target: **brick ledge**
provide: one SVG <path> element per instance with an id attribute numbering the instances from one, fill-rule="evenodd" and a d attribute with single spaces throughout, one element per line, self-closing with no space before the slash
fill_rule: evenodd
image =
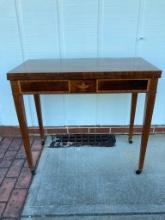
<path id="1" fill-rule="evenodd" d="M 69 133 L 67 134 L 80 133 L 105 133 L 124 134 L 128 134 L 128 126 L 122 126 L 114 125 L 112 126 L 77 126 L 57 127 L 44 127 L 45 133 L 46 134 L 64 134 Z M 0 136 L 20 136 L 20 130 L 18 126 L 0 126 Z M 151 129 L 150 130 L 150 134 L 158 134 L 165 133 L 165 125 L 152 125 Z M 36 127 L 29 127 L 29 134 L 35 136 L 39 135 L 39 129 Z M 141 134 L 142 130 L 142 126 L 137 126 L 136 124 L 134 128 L 134 133 L 137 134 Z"/>

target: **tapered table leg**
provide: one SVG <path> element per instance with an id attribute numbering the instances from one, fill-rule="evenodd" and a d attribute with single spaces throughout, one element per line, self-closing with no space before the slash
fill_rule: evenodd
<path id="1" fill-rule="evenodd" d="M 146 152 L 149 135 L 151 123 L 154 106 L 156 94 L 157 84 L 157 79 L 151 79 L 153 80 L 149 80 L 148 90 L 146 96 L 145 103 L 145 107 L 144 122 L 142 132 L 141 146 L 140 151 L 139 164 L 138 171 L 137 169 L 136 174 L 140 174 L 142 171 L 144 166 L 145 154 Z"/>
<path id="2" fill-rule="evenodd" d="M 132 143 L 133 132 L 134 126 L 134 122 L 136 110 L 137 102 L 137 93 L 132 93 L 131 102 L 131 106 L 130 119 L 129 134 L 128 139 L 129 143 Z"/>
<path id="3" fill-rule="evenodd" d="M 42 116 L 41 107 L 40 98 L 39 94 L 34 94 L 34 98 L 35 104 L 37 115 L 39 127 L 40 134 L 41 138 L 42 144 L 44 144 L 44 131 L 43 127 Z"/>
<path id="4" fill-rule="evenodd" d="M 29 167 L 33 175 L 35 172 L 33 165 L 33 161 L 31 149 L 29 136 L 27 124 L 25 110 L 24 104 L 23 95 L 18 92 L 19 90 L 18 88 L 19 86 L 17 82 L 12 82 L 11 86 L 12 86 L 13 97 L 14 99 L 16 111 L 20 127 L 20 130 L 22 135 L 24 147 L 25 152 L 28 164 Z"/>

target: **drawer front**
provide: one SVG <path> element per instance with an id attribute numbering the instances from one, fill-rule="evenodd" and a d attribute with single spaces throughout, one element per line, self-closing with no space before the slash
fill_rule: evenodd
<path id="1" fill-rule="evenodd" d="M 58 93 L 68 93 L 69 91 L 69 85 L 68 81 L 64 80 L 54 80 L 56 81 L 50 80 L 52 81 L 21 81 L 20 84 L 20 88 L 22 93 L 30 93 L 34 92 L 39 93 L 47 93 L 51 92 Z"/>
<path id="2" fill-rule="evenodd" d="M 96 81 L 94 80 L 71 80 L 70 83 L 70 92 L 73 93 L 95 93 L 96 91 Z"/>
<path id="3" fill-rule="evenodd" d="M 113 92 L 116 92 L 137 91 L 142 92 L 147 90 L 148 80 L 98 80 L 97 85 L 97 92 L 101 92 L 106 93 L 115 91 Z"/>

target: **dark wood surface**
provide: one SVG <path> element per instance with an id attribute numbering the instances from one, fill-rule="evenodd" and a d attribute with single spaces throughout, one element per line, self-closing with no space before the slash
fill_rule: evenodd
<path id="1" fill-rule="evenodd" d="M 40 99 L 39 94 L 67 93 L 69 94 L 76 93 L 114 93 L 118 92 L 125 93 L 132 93 L 129 135 L 129 141 L 131 144 L 133 134 L 134 122 L 136 107 L 138 93 L 146 93 L 143 129 L 142 135 L 138 169 L 137 174 L 141 173 L 143 169 L 145 156 L 153 112 L 155 100 L 158 80 L 161 76 L 161 70 L 141 58 L 90 58 L 88 59 L 69 59 L 59 60 L 55 59 L 43 60 L 29 60 L 9 72 L 7 76 L 10 81 L 17 114 L 24 143 L 25 152 L 27 157 L 29 168 L 33 171 L 34 168 L 31 151 L 25 112 L 23 98 L 23 94 L 33 94 L 34 96 L 41 136 L 43 142 L 44 133 L 41 110 Z"/>
<path id="2" fill-rule="evenodd" d="M 44 142 L 44 131 L 42 119 L 42 114 L 41 107 L 40 96 L 38 94 L 34 94 L 34 99 L 37 115 L 39 125 L 39 129 L 42 142 L 43 144 Z"/>
<path id="3" fill-rule="evenodd" d="M 136 109 L 137 103 L 138 93 L 132 93 L 131 101 L 131 105 L 130 118 L 129 134 L 128 141 L 129 139 L 129 143 L 132 143 L 132 138 L 133 134 L 134 124 Z"/>
<path id="4" fill-rule="evenodd" d="M 8 73 L 8 80 L 40 80 L 45 79 L 43 80 L 64 79 L 81 79 L 79 80 L 86 79 L 118 79 L 118 78 L 123 79 L 137 78 L 143 79 L 156 78 L 160 77 L 161 73 L 159 69 L 148 62 L 141 58 L 90 58 L 86 59 L 52 59 L 28 60 L 14 69 Z"/>
<path id="5" fill-rule="evenodd" d="M 14 82 L 10 85 L 12 86 L 13 97 L 15 105 L 17 115 L 20 127 L 21 132 L 24 145 L 24 149 L 26 154 L 29 167 L 31 170 L 32 172 L 33 170 L 33 161 L 31 149 L 30 145 L 30 141 L 29 136 L 27 122 L 26 116 L 24 103 L 23 96 L 23 95 L 19 93 L 17 88 L 17 84 L 18 83 Z"/>

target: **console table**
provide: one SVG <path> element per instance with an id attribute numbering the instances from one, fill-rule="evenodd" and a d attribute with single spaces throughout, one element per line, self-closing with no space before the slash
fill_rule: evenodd
<path id="1" fill-rule="evenodd" d="M 149 134 L 156 93 L 158 80 L 161 76 L 161 70 L 160 70 L 148 62 L 141 58 L 90 58 L 86 59 L 50 59 L 28 60 L 11 71 L 7 75 L 8 80 L 10 80 L 16 110 L 24 145 L 26 155 L 29 167 L 34 175 L 35 174 L 30 143 L 23 99 L 23 94 L 33 94 L 37 113 L 39 128 L 42 141 L 44 141 L 44 133 L 41 110 L 40 99 L 40 94 L 67 94 L 82 93 L 86 94 L 93 93 L 132 93 L 131 108 L 129 132 L 129 139 L 130 144 L 132 141 L 135 113 L 138 93 L 146 93 L 144 118 L 138 167 L 137 174 L 141 173 L 143 169 L 145 156 Z"/>

